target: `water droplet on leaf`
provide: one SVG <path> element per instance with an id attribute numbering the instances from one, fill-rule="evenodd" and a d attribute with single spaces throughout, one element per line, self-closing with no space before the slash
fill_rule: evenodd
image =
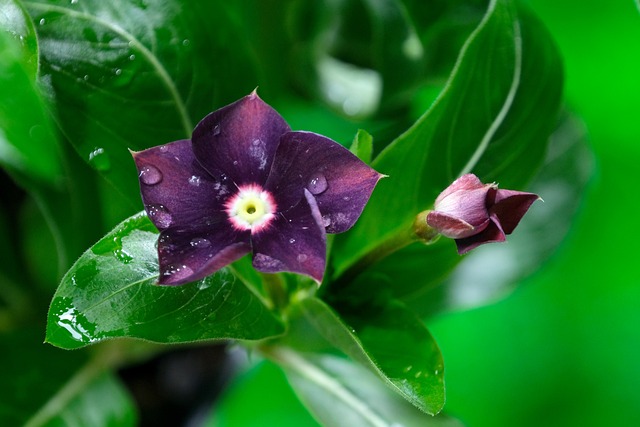
<path id="1" fill-rule="evenodd" d="M 44 18 L 41 18 L 39 21 L 39 25 L 45 25 L 46 21 Z"/>
<path id="2" fill-rule="evenodd" d="M 153 204 L 151 205 L 147 205 L 146 208 L 149 217 L 154 223 L 158 228 L 168 228 L 174 220 L 166 207 L 160 204 Z"/>
<path id="3" fill-rule="evenodd" d="M 96 170 L 101 171 L 106 171 L 110 169 L 110 159 L 104 148 L 96 147 L 89 155 L 88 161 L 90 165 L 92 165 Z"/>
<path id="4" fill-rule="evenodd" d="M 163 176 L 160 170 L 154 166 L 150 165 L 142 167 L 139 176 L 141 182 L 147 185 L 155 185 L 161 182 L 163 178 Z"/>
<path id="5" fill-rule="evenodd" d="M 314 195 L 318 195 L 322 193 L 327 190 L 328 186 L 327 180 L 324 175 L 320 173 L 315 173 L 310 179 L 307 186 L 308 190 Z"/>

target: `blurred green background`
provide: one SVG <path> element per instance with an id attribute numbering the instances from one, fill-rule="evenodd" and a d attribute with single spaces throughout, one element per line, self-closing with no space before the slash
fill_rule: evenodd
<path id="1" fill-rule="evenodd" d="M 637 259 L 635 218 L 640 209 L 637 168 L 640 161 L 640 14 L 632 0 L 617 0 L 612 2 L 532 0 L 530 4 L 553 34 L 565 62 L 565 95 L 567 106 L 584 119 L 596 160 L 596 169 L 575 222 L 563 244 L 543 268 L 518 285 L 518 289 L 505 299 L 481 308 L 443 315 L 431 323 L 430 327 L 441 347 L 446 362 L 447 396 L 446 410 L 470 426 L 569 426 L 640 425 L 640 272 Z"/>

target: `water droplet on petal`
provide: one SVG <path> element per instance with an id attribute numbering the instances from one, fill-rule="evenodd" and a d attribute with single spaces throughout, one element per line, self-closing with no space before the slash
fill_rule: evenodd
<path id="1" fill-rule="evenodd" d="M 331 223 L 331 217 L 328 215 L 323 215 L 322 218 L 323 225 L 324 227 L 328 227 Z"/>
<path id="2" fill-rule="evenodd" d="M 216 124 L 213 129 L 213 135 L 216 136 L 220 134 L 221 133 L 221 129 L 219 124 Z"/>
<path id="3" fill-rule="evenodd" d="M 236 160 L 234 162 L 233 160 L 233 165 L 236 165 L 237 166 L 239 162 Z"/>
<path id="4" fill-rule="evenodd" d="M 165 276 L 171 276 L 174 281 L 179 281 L 192 275 L 194 271 L 189 267 L 185 265 L 181 265 L 177 266 L 173 265 L 169 265 L 166 270 L 162 273 L 164 277 Z"/>
<path id="5" fill-rule="evenodd" d="M 155 185 L 161 182 L 163 178 L 163 176 L 160 170 L 154 166 L 150 165 L 142 167 L 139 176 L 141 182 L 147 185 Z"/>
<path id="6" fill-rule="evenodd" d="M 149 217 L 154 223 L 158 228 L 168 228 L 174 220 L 166 207 L 160 204 L 153 204 L 151 205 L 147 205 L 146 208 Z"/>
<path id="7" fill-rule="evenodd" d="M 327 190 L 328 186 L 327 180 L 324 175 L 320 173 L 315 173 L 310 179 L 307 186 L 308 190 L 314 195 L 318 195 L 322 193 Z"/>
<path id="8" fill-rule="evenodd" d="M 201 179 L 199 176 L 193 175 L 189 178 L 189 184 L 196 187 L 200 186 L 201 180 Z"/>
<path id="9" fill-rule="evenodd" d="M 290 240 L 289 238 L 289 243 L 292 244 L 296 242 L 297 241 L 293 238 L 291 238 Z"/>
<path id="10" fill-rule="evenodd" d="M 211 243 L 208 239 L 204 238 L 196 237 L 198 238 L 195 238 L 190 241 L 190 245 L 193 247 L 200 248 L 205 248 L 210 247 Z"/>
<path id="11" fill-rule="evenodd" d="M 301 263 L 305 262 L 308 258 L 309 257 L 305 254 L 299 254 L 297 257 L 297 261 Z"/>
<path id="12" fill-rule="evenodd" d="M 110 159 L 104 148 L 96 147 L 89 155 L 88 162 L 97 170 L 102 171 L 106 171 L 110 169 Z"/>

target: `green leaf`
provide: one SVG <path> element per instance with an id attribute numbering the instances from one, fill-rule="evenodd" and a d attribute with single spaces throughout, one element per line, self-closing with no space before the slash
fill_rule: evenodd
<path id="1" fill-rule="evenodd" d="M 221 397 L 217 400 L 209 418 L 202 424 L 206 427 L 255 427 L 274 426 L 285 427 L 289 426 L 296 427 L 302 426 L 309 427 L 319 426 L 300 401 L 290 386 L 284 373 L 277 365 L 269 361 L 263 360 L 249 370 L 235 377 L 230 384 L 226 385 Z M 251 411 L 246 410 L 251 407 Z"/>
<path id="2" fill-rule="evenodd" d="M 24 2 L 36 24 L 41 52 L 41 73 L 57 104 L 57 111 L 62 130 L 83 158 L 133 201 L 140 203 L 135 171 L 128 149 L 138 150 L 189 137 L 196 122 L 212 110 L 249 92 L 254 88 L 253 67 L 245 50 L 241 48 L 242 34 L 234 19 L 227 19 L 226 8 L 218 3 L 198 2 L 186 7 L 180 1 L 154 0 L 142 2 L 135 0 L 118 0 L 114 1 L 86 0 L 71 3 L 67 0 Z"/>
<path id="3" fill-rule="evenodd" d="M 300 354 L 287 349 L 275 349 L 271 355 L 285 370 L 294 389 L 318 420 L 325 426 L 343 426 L 347 425 L 376 427 L 397 425 L 410 426 L 460 426 L 459 422 L 442 416 L 434 417 L 422 412 L 395 394 L 381 383 L 375 375 L 365 368 L 340 357 L 327 354 Z"/>
<path id="4" fill-rule="evenodd" d="M 220 339 L 236 339 L 255 340 L 282 334 L 284 327 L 280 320 L 268 309 L 263 300 L 226 268 L 200 281 L 177 287 L 156 285 L 158 270 L 156 249 L 157 231 L 143 212 L 124 221 L 80 257 L 64 277 L 52 301 L 48 317 L 46 341 L 62 348 L 77 348 L 105 339 L 119 337 L 133 337 L 161 343 L 176 343 Z"/>
<path id="5" fill-rule="evenodd" d="M 24 10 L 18 1 L 14 0 L 0 0 L 0 31 L 3 30 L 12 35 L 14 39 L 18 41 L 21 48 L 22 60 L 28 75 L 32 81 L 35 81 L 38 67 L 38 45 L 34 26 L 29 16 Z"/>
<path id="6" fill-rule="evenodd" d="M 0 165 L 46 184 L 58 184 L 61 171 L 56 136 L 51 119 L 35 82 L 34 67 L 25 51 L 35 53 L 35 34 L 27 32 L 22 38 L 22 43 L 9 33 L 0 29 L 0 86 L 3 90 L 0 94 Z M 9 5 L 3 5 L 19 19 L 21 10 L 13 8 Z M 29 28 L 25 22 L 25 29 Z"/>
<path id="7" fill-rule="evenodd" d="M 444 373 L 442 357 L 439 349 L 433 338 L 420 320 L 399 302 L 381 299 L 379 304 L 359 305 L 356 310 L 351 310 L 347 307 L 342 307 L 339 311 L 342 318 L 320 299 L 308 298 L 301 301 L 292 308 L 289 344 L 303 351 L 328 351 L 327 343 L 339 349 L 351 358 L 372 370 L 392 389 L 422 411 L 432 414 L 438 413 L 444 405 Z M 316 331 L 314 336 L 309 329 Z"/>
<path id="8" fill-rule="evenodd" d="M 372 152 L 373 146 L 373 139 L 371 135 L 366 131 L 362 129 L 359 129 L 351 145 L 350 150 L 353 154 L 357 156 L 359 159 L 368 164 L 371 163 Z"/>
<path id="9" fill-rule="evenodd" d="M 26 427 L 86 425 L 99 427 L 104 426 L 136 426 L 137 413 L 133 403 L 124 387 L 114 375 L 106 371 L 104 364 L 96 359 L 88 360 L 84 352 L 66 352 L 42 344 L 41 329 L 36 329 L 22 329 L 0 336 L 0 376 L 3 380 L 3 386 L 0 390 L 0 425 L 13 426 L 21 425 Z"/>
<path id="10" fill-rule="evenodd" d="M 417 213 L 430 207 L 435 197 L 457 177 L 468 172 L 474 172 L 485 182 L 498 181 L 503 188 L 521 189 L 538 168 L 543 158 L 547 140 L 556 122 L 561 94 L 562 74 L 558 54 L 546 30 L 526 9 L 517 7 L 508 0 L 496 0 L 491 2 L 485 17 L 464 46 L 449 81 L 432 107 L 406 132 L 397 139 L 374 160 L 373 167 L 381 173 L 388 174 L 389 178 L 381 181 L 357 224 L 352 231 L 336 238 L 336 276 L 366 253 L 410 227 Z"/>

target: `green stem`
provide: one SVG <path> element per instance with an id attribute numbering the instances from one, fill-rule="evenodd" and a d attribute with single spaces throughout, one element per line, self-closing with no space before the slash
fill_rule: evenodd
<path id="1" fill-rule="evenodd" d="M 266 291 L 275 308 L 281 312 L 287 306 L 289 298 L 286 284 L 281 274 L 275 274 L 261 273 Z"/>

